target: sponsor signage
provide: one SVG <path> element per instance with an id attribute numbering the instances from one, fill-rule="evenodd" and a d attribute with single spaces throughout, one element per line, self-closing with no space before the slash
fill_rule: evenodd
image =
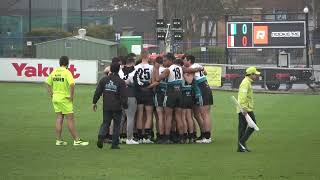
<path id="1" fill-rule="evenodd" d="M 55 68 L 59 67 L 59 60 L 45 59 L 28 59 L 6 58 L 0 58 L 0 81 L 25 82 L 44 82 L 49 75 Z M 75 79 L 75 83 L 90 84 L 96 84 L 97 82 L 98 62 L 95 60 L 70 60 L 70 64 L 68 68 L 71 73 Z"/>
<path id="2" fill-rule="evenodd" d="M 305 21 L 283 21 L 281 22 L 227 22 L 227 48 L 306 48 L 306 38 Z"/>
<path id="3" fill-rule="evenodd" d="M 205 66 L 205 68 L 207 72 L 207 79 L 208 83 L 210 86 L 211 87 L 221 87 L 222 68 L 221 67 L 213 66 Z"/>

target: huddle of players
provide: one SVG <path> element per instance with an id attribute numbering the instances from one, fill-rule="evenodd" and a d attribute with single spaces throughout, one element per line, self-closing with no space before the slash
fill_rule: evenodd
<path id="1" fill-rule="evenodd" d="M 176 59 L 172 53 L 168 53 L 162 57 L 158 57 L 154 60 L 150 60 L 147 51 L 141 51 L 141 62 L 135 62 L 136 56 L 132 53 L 127 56 L 126 61 L 119 62 L 122 66 L 119 75 L 121 79 L 125 80 L 129 97 L 136 99 L 136 104 L 128 104 L 128 110 L 124 111 L 120 130 L 123 134 L 120 134 L 121 141 L 130 144 L 138 144 L 143 143 L 147 144 L 154 143 L 154 134 L 153 129 L 156 128 L 157 134 L 156 143 L 162 144 L 173 143 L 212 143 L 211 130 L 210 107 L 213 103 L 213 99 L 212 92 L 207 82 L 205 69 L 199 64 L 195 63 L 195 57 L 191 55 L 184 56 L 180 59 Z M 197 129 L 196 122 L 201 132 L 200 137 L 197 137 Z M 153 116 L 156 120 L 155 127 L 153 123 Z M 125 129 L 125 118 L 127 121 L 127 125 Z"/>

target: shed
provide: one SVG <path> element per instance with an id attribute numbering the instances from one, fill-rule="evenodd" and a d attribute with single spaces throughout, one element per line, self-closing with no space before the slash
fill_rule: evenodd
<path id="1" fill-rule="evenodd" d="M 113 57 L 117 56 L 117 45 L 118 43 L 101 39 L 93 38 L 94 37 L 85 36 L 81 38 L 77 36 L 72 36 L 74 37 L 69 37 L 40 43 L 36 44 L 36 57 L 41 58 L 56 59 L 63 55 L 67 55 L 70 59 L 89 60 L 109 60 Z"/>

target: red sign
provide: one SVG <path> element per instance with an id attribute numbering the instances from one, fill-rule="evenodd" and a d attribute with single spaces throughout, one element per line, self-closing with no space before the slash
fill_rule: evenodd
<path id="1" fill-rule="evenodd" d="M 48 77 L 49 75 L 54 69 L 53 67 L 46 67 L 42 65 L 44 64 L 37 64 L 37 66 L 31 66 L 33 65 L 26 66 L 29 64 L 27 63 L 12 63 L 13 66 L 16 71 L 18 77 L 19 76 L 23 76 L 23 74 L 27 77 Z M 79 78 L 80 76 L 80 74 L 75 72 L 77 71 L 77 70 L 73 64 L 71 65 L 70 66 L 69 71 L 70 71 L 75 79 Z"/>
<path id="2" fill-rule="evenodd" d="M 254 44 L 264 44 L 264 45 L 268 44 L 268 26 L 254 26 Z"/>

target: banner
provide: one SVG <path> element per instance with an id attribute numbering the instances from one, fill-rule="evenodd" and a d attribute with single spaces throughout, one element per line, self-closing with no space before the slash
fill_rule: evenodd
<path id="1" fill-rule="evenodd" d="M 0 58 L 0 81 L 13 82 L 44 82 L 48 76 L 55 68 L 59 67 L 59 60 L 47 59 L 33 59 L 11 58 Z M 75 83 L 90 84 L 97 84 L 98 61 L 94 60 L 70 60 L 68 69 L 72 74 L 75 79 Z"/>
<path id="2" fill-rule="evenodd" d="M 213 86 L 217 87 L 221 87 L 221 83 L 222 69 L 221 67 L 213 66 L 205 66 L 205 69 L 207 73 L 207 80 L 210 86 L 213 87 Z"/>

